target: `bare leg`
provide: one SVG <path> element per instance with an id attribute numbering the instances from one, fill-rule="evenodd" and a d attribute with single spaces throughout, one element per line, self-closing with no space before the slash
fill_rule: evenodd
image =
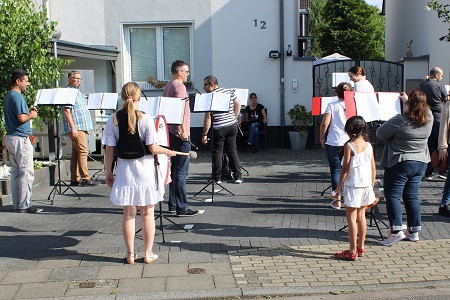
<path id="1" fill-rule="evenodd" d="M 134 262 L 134 250 L 135 228 L 135 222 L 136 214 L 137 210 L 135 206 L 124 206 L 123 213 L 122 229 L 123 233 L 124 240 L 127 248 L 128 255 L 126 255 L 130 257 L 129 262 L 129 263 Z"/>
<path id="2" fill-rule="evenodd" d="M 357 248 L 363 250 L 366 237 L 367 224 L 366 217 L 366 207 L 364 206 L 358 209 L 357 210 L 358 232 L 359 237 L 358 241 Z"/>
<path id="3" fill-rule="evenodd" d="M 154 209 L 154 205 L 151 205 L 147 206 L 139 206 L 142 224 L 142 235 L 144 244 L 145 252 L 145 256 L 147 257 L 152 255 L 152 248 L 154 240 L 155 230 Z"/>
<path id="4" fill-rule="evenodd" d="M 350 207 L 346 207 L 346 215 L 348 224 L 348 228 L 349 238 L 350 248 L 349 250 L 351 254 L 356 254 L 357 235 L 358 234 L 357 229 L 358 224 L 357 223 L 357 208 Z"/>

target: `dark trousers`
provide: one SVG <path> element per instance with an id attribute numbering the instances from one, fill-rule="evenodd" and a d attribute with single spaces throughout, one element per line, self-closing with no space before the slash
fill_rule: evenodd
<path id="1" fill-rule="evenodd" d="M 239 179 L 242 177 L 239 159 L 236 149 L 236 138 L 238 130 L 237 128 L 237 123 L 226 127 L 214 128 L 213 133 L 213 150 L 214 172 L 214 180 L 218 181 L 221 180 L 222 166 L 222 160 L 223 152 L 225 152 L 229 160 L 229 166 L 233 174 L 234 179 Z"/>

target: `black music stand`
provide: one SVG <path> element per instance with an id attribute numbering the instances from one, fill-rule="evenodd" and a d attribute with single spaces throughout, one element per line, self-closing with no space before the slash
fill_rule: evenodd
<path id="1" fill-rule="evenodd" d="M 69 190 L 73 192 L 78 198 L 78 200 L 81 200 L 80 195 L 69 185 L 65 182 L 66 181 L 61 180 L 61 169 L 60 164 L 62 155 L 61 150 L 61 139 L 60 120 L 56 119 L 56 133 L 57 143 L 56 150 L 57 168 L 58 180 L 51 191 L 48 196 L 49 201 L 53 193 L 53 196 L 51 201 L 51 205 L 53 205 L 55 196 L 57 193 L 61 195 L 66 193 Z M 57 112 L 58 110 L 58 105 L 55 105 L 54 108 Z M 61 114 L 62 112 L 63 107 L 61 105 Z M 63 191 L 63 185 L 65 189 Z"/>

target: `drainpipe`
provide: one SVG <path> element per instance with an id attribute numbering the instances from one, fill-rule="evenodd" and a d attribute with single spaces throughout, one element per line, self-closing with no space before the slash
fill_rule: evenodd
<path id="1" fill-rule="evenodd" d="M 283 0 L 279 0 L 279 7 L 280 29 L 280 85 L 280 113 L 281 135 L 281 142 L 282 148 L 285 148 L 285 137 L 284 139 L 285 133 L 285 101 L 284 70 L 284 57 L 285 53 L 284 48 L 284 5 Z"/>

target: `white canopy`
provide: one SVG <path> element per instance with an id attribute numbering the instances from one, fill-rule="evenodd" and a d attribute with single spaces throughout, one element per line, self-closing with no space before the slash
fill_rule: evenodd
<path id="1" fill-rule="evenodd" d="M 329 62 L 343 60 L 351 60 L 351 58 L 345 56 L 338 53 L 334 53 L 334 54 L 329 55 L 325 57 L 319 59 L 315 61 L 313 61 L 313 65 L 315 65 Z"/>

